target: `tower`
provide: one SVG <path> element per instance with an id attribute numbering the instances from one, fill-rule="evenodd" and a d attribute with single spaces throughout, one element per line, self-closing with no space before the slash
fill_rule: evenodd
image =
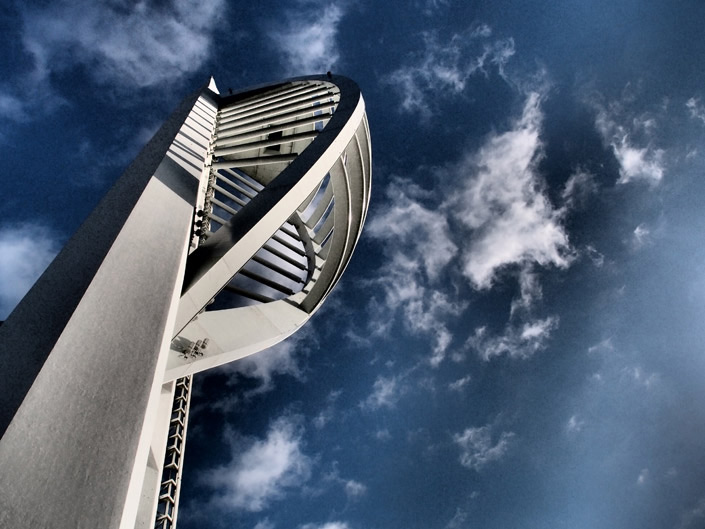
<path id="1" fill-rule="evenodd" d="M 185 99 L 135 159 L 0 328 L 0 527 L 152 527 L 158 502 L 165 528 L 173 521 L 178 495 L 178 469 L 173 479 L 164 479 L 164 456 L 181 457 L 191 374 L 255 353 L 284 339 L 311 318 L 342 275 L 361 232 L 369 202 L 371 153 L 364 102 L 357 86 L 347 78 L 329 75 L 295 79 L 250 89 L 231 95 L 220 95 L 213 82 Z"/>

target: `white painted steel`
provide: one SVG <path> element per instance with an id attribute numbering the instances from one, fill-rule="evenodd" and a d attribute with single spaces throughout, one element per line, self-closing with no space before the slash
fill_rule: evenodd
<path id="1" fill-rule="evenodd" d="M 369 200 L 371 161 L 368 148 L 364 150 L 359 145 L 369 146 L 369 136 L 365 122 L 364 103 L 359 92 L 351 82 L 347 87 L 344 82 L 335 88 L 339 103 L 331 119 L 316 138 L 294 157 L 292 165 L 276 174 L 259 179 L 264 186 L 252 201 L 253 209 L 248 212 L 249 202 L 228 221 L 228 236 L 216 231 L 212 238 L 220 237 L 217 242 L 204 242 L 204 248 L 210 244 L 213 253 L 220 249 L 221 256 L 204 266 L 195 280 L 187 286 L 182 297 L 177 328 L 183 327 L 174 343 L 164 380 L 171 380 L 241 358 L 281 341 L 306 322 L 317 309 L 339 279 L 359 236 Z M 192 322 L 193 315 L 204 309 L 207 305 L 271 238 L 286 221 L 293 219 L 302 226 L 300 233 L 306 249 L 304 263 L 308 271 L 306 283 L 294 294 L 276 301 L 235 308 L 203 312 Z M 209 338 L 209 349 L 197 358 L 184 358 L 179 353 L 185 344 L 205 337 Z M 243 163 L 238 151 L 220 152 L 225 156 L 213 164 L 214 169 L 241 167 Z M 314 199 L 323 181 L 330 174 L 330 181 L 320 195 L 312 213 L 304 222 L 299 216 Z M 237 230 L 238 219 L 246 210 L 250 215 L 248 229 L 231 242 L 231 233 Z M 273 188 L 280 186 L 280 176 L 288 170 L 286 191 L 273 198 L 267 196 Z M 313 146 L 318 147 L 314 155 L 303 159 Z M 248 172 L 256 181 L 259 175 L 256 170 Z M 229 127 L 237 127 L 237 122 L 228 120 Z M 221 133 L 218 128 L 215 134 L 216 145 Z M 318 224 L 331 205 L 327 218 Z M 254 203 L 267 201 L 267 208 Z M 262 155 L 259 163 L 266 162 L 267 155 Z M 293 133 L 295 141 L 301 132 Z M 190 258 L 196 258 L 199 248 Z M 321 246 L 322 241 L 326 246 L 325 252 Z M 264 131 L 269 124 L 262 123 Z"/>
<path id="2" fill-rule="evenodd" d="M 171 411 L 170 397 L 188 375 L 261 351 L 291 335 L 313 315 L 338 280 L 359 237 L 369 202 L 371 160 L 364 102 L 356 85 L 342 76 L 316 76 L 259 87 L 230 96 L 219 96 L 214 82 L 185 101 L 142 152 L 0 329 L 1 348 L 14 354 L 0 354 L 0 478 L 0 527 L 79 527 L 89 525 L 125 528 L 153 526 L 160 490 Z M 174 513 L 160 519 L 162 524 L 175 522 L 179 491 L 178 484 L 169 497 Z"/>
<path id="3" fill-rule="evenodd" d="M 88 526 L 134 528 L 147 471 L 152 435 L 159 421 L 160 395 L 188 253 L 193 208 L 210 138 L 187 126 L 204 119 L 199 97 L 208 106 L 214 95 L 206 90 L 187 99 L 155 135 L 0 328 L 0 411 L 3 436 L 0 442 L 0 527 L 74 528 Z"/>

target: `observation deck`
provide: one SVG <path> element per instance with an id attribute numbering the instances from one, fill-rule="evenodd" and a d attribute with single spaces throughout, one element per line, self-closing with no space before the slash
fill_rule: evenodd
<path id="1" fill-rule="evenodd" d="M 369 203 L 371 179 L 371 146 L 364 102 L 357 84 L 342 76 L 315 76 L 267 85 L 225 96 L 218 95 L 214 84 L 197 102 L 186 124 L 193 120 L 190 130 L 208 141 L 195 211 L 193 236 L 175 328 L 177 333 L 172 343 L 164 381 L 171 381 L 254 353 L 285 339 L 312 316 L 340 279 L 360 235 Z"/>

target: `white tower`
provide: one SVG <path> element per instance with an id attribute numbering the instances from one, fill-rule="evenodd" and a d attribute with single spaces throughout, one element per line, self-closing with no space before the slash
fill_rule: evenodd
<path id="1" fill-rule="evenodd" d="M 158 506 L 160 528 L 174 525 L 191 375 L 264 349 L 284 339 L 309 319 L 338 281 L 358 240 L 369 202 L 371 152 L 364 103 L 357 85 L 348 79 L 331 75 L 294 79 L 221 97 L 213 82 L 184 101 L 115 184 L 0 329 L 0 526 L 44 528 L 107 527 L 153 527 Z"/>

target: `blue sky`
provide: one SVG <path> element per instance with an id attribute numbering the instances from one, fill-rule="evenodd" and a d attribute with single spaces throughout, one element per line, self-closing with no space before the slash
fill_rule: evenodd
<path id="1" fill-rule="evenodd" d="M 540 2 L 527 0 L 394 2 L 293 0 L 287 3 L 168 0 L 153 2 L 11 2 L 0 16 L 0 170 L 0 318 L 7 314 L 179 100 L 213 74 L 222 90 L 330 70 L 356 79 L 365 97 L 373 142 L 373 191 L 370 214 L 354 257 L 335 293 L 302 332 L 271 350 L 197 377 L 186 454 L 180 527 L 267 529 L 664 528 L 693 529 L 705 527 L 705 250 L 701 241 L 705 226 L 705 49 L 702 26 L 705 4 L 696 1 Z"/>

